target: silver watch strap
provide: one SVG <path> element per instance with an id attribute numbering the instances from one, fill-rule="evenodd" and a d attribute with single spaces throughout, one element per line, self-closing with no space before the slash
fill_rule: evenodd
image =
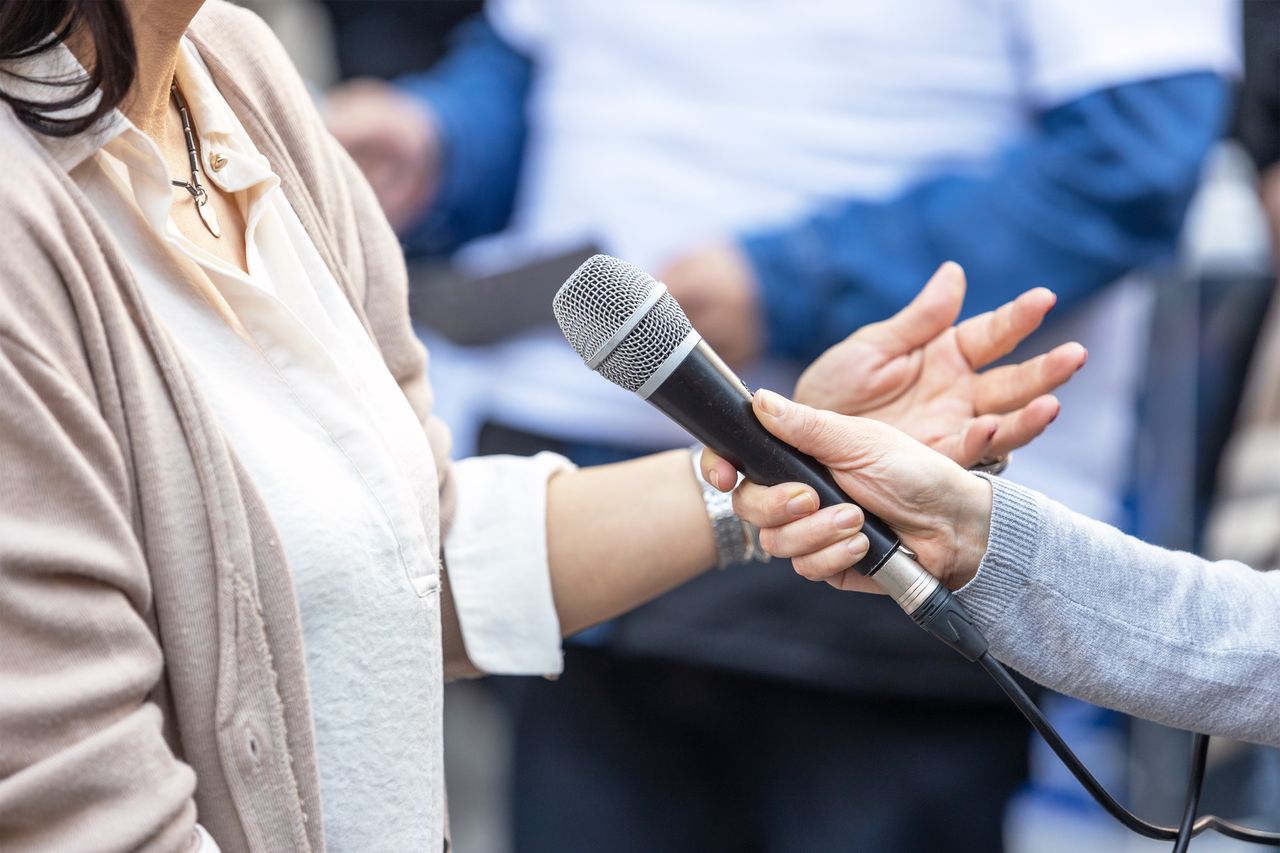
<path id="1" fill-rule="evenodd" d="M 1000 476 L 1008 467 L 1012 457 L 1012 452 L 1000 456 L 981 459 L 968 470 L 975 472 L 988 474 L 994 476 Z"/>
<path id="2" fill-rule="evenodd" d="M 722 492 L 707 482 L 702 476 L 700 462 L 702 446 L 696 445 L 690 449 L 690 458 L 694 476 L 700 486 L 708 518 L 711 523 L 717 551 L 717 566 L 722 569 L 732 565 L 753 561 L 766 562 L 770 556 L 759 547 L 759 532 L 757 528 L 737 516 L 733 510 L 731 493 Z"/>

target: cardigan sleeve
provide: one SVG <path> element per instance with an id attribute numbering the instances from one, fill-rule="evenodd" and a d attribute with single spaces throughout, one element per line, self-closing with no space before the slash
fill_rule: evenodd
<path id="1" fill-rule="evenodd" d="M 1190 553 L 1169 551 L 1137 540 L 1108 525 L 1079 515 L 1036 493 L 999 478 L 989 478 L 993 488 L 993 512 L 987 552 L 974 579 L 957 593 L 988 637 L 994 655 L 1027 676 L 1058 691 L 1177 728 L 1280 746 L 1280 572 L 1259 572 L 1233 561 L 1211 562 Z"/>
<path id="2" fill-rule="evenodd" d="M 127 468 L 118 446 L 85 387 L 59 372 L 14 336 L 0 329 L 0 504 L 0 753 L 0 848 L 22 849 L 183 851 L 197 849 L 194 770 L 174 757 L 162 732 L 162 712 L 148 698 L 161 679 L 162 653 L 147 621 L 151 595 L 148 571 L 132 526 Z"/>

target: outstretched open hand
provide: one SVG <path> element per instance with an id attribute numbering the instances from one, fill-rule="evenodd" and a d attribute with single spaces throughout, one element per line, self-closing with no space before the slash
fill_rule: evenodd
<path id="1" fill-rule="evenodd" d="M 1059 402 L 1049 393 L 1070 379 L 1088 358 L 1084 346 L 1071 342 L 1023 362 L 977 372 L 1010 352 L 1039 326 L 1057 299 L 1047 288 L 1032 289 L 997 309 L 956 324 L 967 288 L 963 270 L 953 262 L 944 263 L 910 304 L 889 319 L 863 327 L 828 350 L 803 372 L 793 398 L 809 406 L 884 421 L 968 468 L 984 459 L 1003 455 L 1034 440 L 1058 416 Z"/>

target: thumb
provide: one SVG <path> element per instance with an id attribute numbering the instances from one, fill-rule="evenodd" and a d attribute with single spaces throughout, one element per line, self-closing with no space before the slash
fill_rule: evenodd
<path id="1" fill-rule="evenodd" d="M 907 306 L 891 317 L 853 333 L 867 337 L 873 336 L 893 355 L 903 354 L 926 344 L 955 323 L 962 309 L 966 288 L 966 279 L 963 269 L 955 262 L 949 261 L 942 264 L 922 289 Z"/>
<path id="2" fill-rule="evenodd" d="M 851 446 L 859 438 L 851 427 L 855 419 L 816 409 L 790 400 L 772 391 L 761 389 L 753 396 L 753 407 L 758 419 L 769 432 L 786 443 L 826 463 L 846 457 Z"/>

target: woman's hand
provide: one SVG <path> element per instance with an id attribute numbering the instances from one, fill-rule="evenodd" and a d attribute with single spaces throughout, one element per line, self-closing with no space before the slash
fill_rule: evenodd
<path id="1" fill-rule="evenodd" d="M 763 389 L 756 394 L 752 405 L 761 423 L 776 437 L 817 459 L 831 470 L 840 488 L 870 512 L 887 522 L 927 569 L 953 590 L 973 578 L 985 552 L 991 512 L 990 484 L 945 457 L 882 422 L 819 411 Z M 863 516 L 858 506 L 844 504 L 819 510 L 815 490 L 795 483 L 766 487 L 745 481 L 734 493 L 735 513 L 759 527 L 761 546 L 772 555 L 792 559 L 796 572 L 812 580 L 823 580 L 843 590 L 878 591 L 875 583 L 850 568 L 867 553 L 868 543 L 861 531 Z M 701 463 L 704 476 L 712 485 L 732 484 L 737 477 L 732 465 L 709 450 L 704 450 Z"/>
<path id="2" fill-rule="evenodd" d="M 979 375 L 978 370 L 1006 355 L 1038 327 L 1057 299 L 1045 288 L 1032 289 L 998 309 L 953 325 L 961 310 L 966 284 L 963 270 L 953 262 L 944 263 L 907 308 L 887 320 L 864 327 L 820 356 L 800 377 L 794 399 L 808 405 L 846 415 L 859 415 L 888 423 L 968 468 L 983 459 L 1001 456 L 1037 437 L 1057 415 L 1060 405 L 1048 394 L 1067 381 L 1086 362 L 1087 354 L 1082 345 L 1070 342 L 1020 364 L 998 367 Z"/>

